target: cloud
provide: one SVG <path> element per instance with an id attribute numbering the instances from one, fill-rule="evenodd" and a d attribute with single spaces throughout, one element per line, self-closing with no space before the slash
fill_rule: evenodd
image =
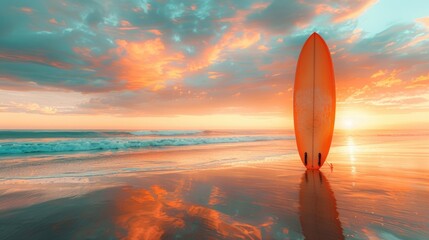
<path id="1" fill-rule="evenodd" d="M 21 9 L 20 7 L 20 11 L 26 13 L 32 13 L 33 11 L 33 9 L 26 7 L 22 7 Z"/>
<path id="2" fill-rule="evenodd" d="M 427 28 L 429 28 L 429 17 L 424 17 L 416 19 L 416 21 L 422 24 Z"/>
<path id="3" fill-rule="evenodd" d="M 429 50 L 427 19 L 423 18 L 390 26 L 379 33 L 370 35 L 358 27 L 356 18 L 372 6 L 375 1 L 289 1 L 276 0 L 272 1 L 139 1 L 133 0 L 115 1 L 111 0 L 63 1 L 48 0 L 43 4 L 37 1 L 23 3 L 5 0 L 0 11 L 0 89 L 23 91 L 67 91 L 85 93 L 86 101 L 77 103 L 71 111 L 84 114 L 109 113 L 123 115 L 164 115 L 224 113 L 228 112 L 248 114 L 267 113 L 284 114 L 291 107 L 285 103 L 291 101 L 296 62 L 303 43 L 312 32 L 318 32 L 326 39 L 332 53 L 336 75 L 339 101 L 352 104 L 359 102 L 374 106 L 377 100 L 394 97 L 383 94 L 387 91 L 403 96 L 419 95 L 426 82 L 423 78 L 427 75 Z M 35 102 L 42 108 L 49 105 Z"/>
<path id="4" fill-rule="evenodd" d="M 84 46 L 99 54 L 107 51 L 114 46 L 103 32 L 96 34 L 83 24 L 83 16 L 78 12 L 59 12 L 60 15 L 51 15 L 58 9 L 65 9 L 58 6 L 69 3 L 53 1 L 47 9 L 35 2 L 31 2 L 31 8 L 35 10 L 31 16 L 10 14 L 10 10 L 17 7 L 13 1 L 6 1 L 0 11 L 2 17 L 8 25 L 5 29 L 0 22 L 0 78 L 12 78 L 16 81 L 33 82 L 42 86 L 48 86 L 86 92 L 105 90 L 111 87 L 110 79 L 97 77 L 92 70 L 88 70 L 86 63 L 72 50 L 77 46 Z M 54 19 L 60 22 L 65 22 L 66 26 L 50 23 L 48 19 Z M 81 9 L 70 6 L 67 11 Z"/>
<path id="5" fill-rule="evenodd" d="M 53 114 L 57 113 L 57 109 L 55 107 L 49 106 L 40 106 L 39 104 L 35 103 L 24 103 L 11 102 L 7 103 L 0 103 L 0 111 L 7 112 L 21 112 L 30 113 L 49 114 Z"/>
<path id="6" fill-rule="evenodd" d="M 413 58 L 420 60 L 421 55 L 426 53 L 428 49 L 424 43 L 429 41 L 427 35 L 429 31 L 414 23 L 407 23 L 403 24 L 397 24 L 389 27 L 381 32 L 370 37 L 364 38 L 361 41 L 357 42 L 352 50 L 354 52 L 364 53 L 365 52 L 376 53 L 381 56 L 388 56 L 396 58 Z"/>
<path id="7" fill-rule="evenodd" d="M 116 79 L 126 81 L 126 87 L 129 89 L 149 88 L 153 90 L 157 90 L 164 87 L 167 81 L 182 78 L 183 64 L 180 63 L 184 58 L 183 54 L 179 52 L 175 53 L 168 50 L 160 38 L 155 38 L 157 39 L 140 42 L 130 42 L 126 40 L 117 40 L 118 47 L 113 51 L 119 56 L 117 60 L 113 61 L 110 67 L 112 69 L 106 70 L 111 74 L 116 75 Z"/>
<path id="8" fill-rule="evenodd" d="M 342 2 L 334 1 L 326 1 L 326 3 L 316 4 L 316 13 L 319 14 L 328 13 L 333 15 L 333 22 L 336 23 L 349 20 L 354 19 L 358 17 L 370 7 L 378 2 L 378 0 L 360 0 L 358 1 L 340 1 Z"/>
<path id="9" fill-rule="evenodd" d="M 312 7 L 306 4 L 303 4 L 297 1 L 292 1 L 274 0 L 269 6 L 248 16 L 247 19 L 250 24 L 258 28 L 271 31 L 275 33 L 288 33 L 296 27 L 301 26 L 305 26 L 309 24 L 314 16 Z"/>
<path id="10" fill-rule="evenodd" d="M 41 90 L 46 91 L 57 91 L 60 89 L 50 87 L 42 86 L 38 85 L 36 82 L 28 81 L 22 81 L 21 79 L 17 79 L 16 80 L 14 76 L 10 76 L 6 77 L 0 77 L 0 89 L 5 90 L 7 90 L 16 91 L 16 90 L 24 92 L 27 91 Z"/>
<path id="11" fill-rule="evenodd" d="M 384 111 L 389 110 L 398 111 L 414 109 L 415 110 L 425 110 L 429 109 L 429 96 L 427 92 L 427 86 L 420 85 L 419 82 L 423 82 L 429 79 L 428 77 L 423 75 L 413 79 L 403 79 L 399 76 L 409 77 L 401 71 L 397 70 L 387 71 L 389 70 L 380 70 L 371 75 L 371 82 L 360 88 L 355 88 L 352 92 L 341 104 L 358 104 L 362 107 L 364 106 L 372 108 L 380 108 Z"/>

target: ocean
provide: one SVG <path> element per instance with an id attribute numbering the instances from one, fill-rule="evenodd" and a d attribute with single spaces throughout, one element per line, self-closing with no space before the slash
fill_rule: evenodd
<path id="1" fill-rule="evenodd" d="M 429 209 L 426 204 L 429 197 L 429 131 L 382 130 L 354 131 L 336 131 L 327 161 L 320 171 L 306 171 L 298 157 L 293 130 L 266 131 L 198 130 L 88 131 L 43 131 L 16 130 L 0 132 L 0 239 L 301 239 L 321 236 L 325 239 L 429 239 Z"/>

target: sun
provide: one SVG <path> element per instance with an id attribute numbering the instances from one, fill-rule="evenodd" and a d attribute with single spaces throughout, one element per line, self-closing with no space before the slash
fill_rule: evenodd
<path id="1" fill-rule="evenodd" d="M 354 128 L 355 126 L 355 121 L 354 123 L 353 119 L 345 119 L 343 123 L 343 127 L 346 129 L 350 130 Z"/>
<path id="2" fill-rule="evenodd" d="M 339 111 L 338 114 L 336 121 L 338 124 L 338 128 L 346 130 L 352 130 L 359 129 L 367 127 L 369 121 L 368 114 L 362 110 L 358 110 L 354 109 L 355 110 L 351 110 Z"/>

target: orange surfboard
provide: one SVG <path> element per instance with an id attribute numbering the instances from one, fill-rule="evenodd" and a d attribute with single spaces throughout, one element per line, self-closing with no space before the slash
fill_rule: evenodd
<path id="1" fill-rule="evenodd" d="M 335 83 L 333 65 L 329 49 L 325 42 L 319 34 L 313 33 L 307 40 L 302 48 L 298 61 L 296 71 L 294 89 L 294 126 L 297 146 L 300 157 L 307 169 L 319 169 L 324 163 L 327 157 L 330 147 L 334 128 L 336 100 L 335 93 Z"/>

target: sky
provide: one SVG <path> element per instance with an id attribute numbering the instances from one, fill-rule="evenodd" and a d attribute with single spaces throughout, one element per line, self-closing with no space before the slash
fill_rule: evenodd
<path id="1" fill-rule="evenodd" d="M 324 1 L 298 0 L 294 1 L 276 0 L 263 1 L 257 0 L 240 1 L 226 0 L 175 1 L 167 0 L 50 0 L 32 1 L 2 0 L 0 12 L 0 129 L 264 129 L 293 129 L 293 88 L 297 59 L 302 46 L 311 33 L 317 32 L 326 40 L 332 55 L 336 80 L 337 102 L 336 129 L 425 128 L 429 127 L 429 0 L 400 1 L 396 0 Z"/>

